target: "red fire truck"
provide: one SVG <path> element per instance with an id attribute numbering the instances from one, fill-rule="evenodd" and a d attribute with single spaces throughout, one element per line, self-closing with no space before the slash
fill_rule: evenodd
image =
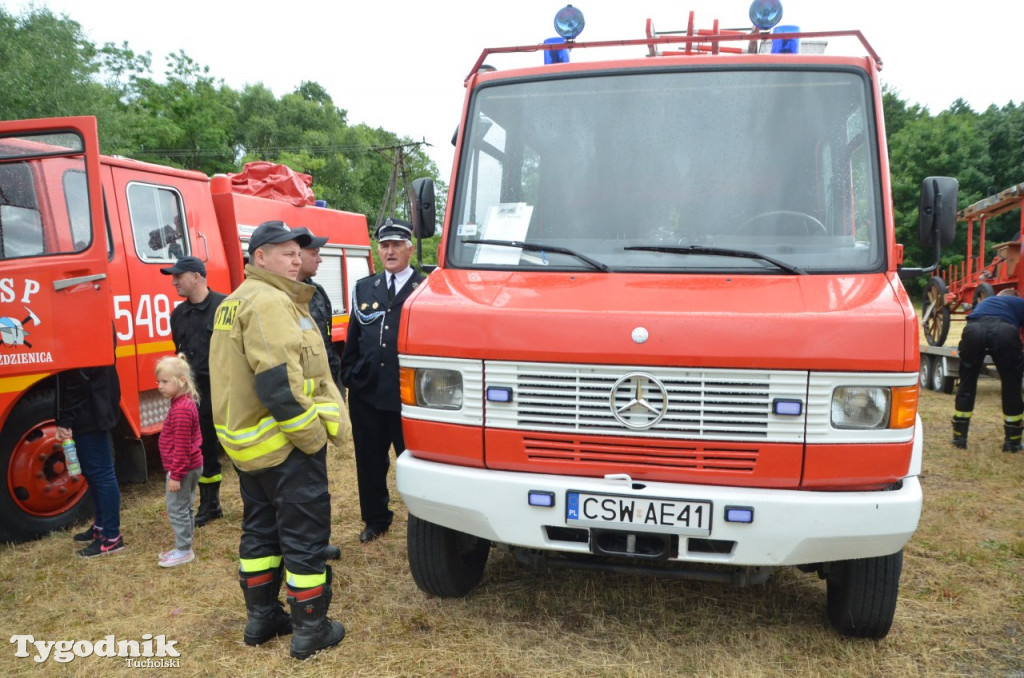
<path id="1" fill-rule="evenodd" d="M 172 351 L 169 316 L 178 299 L 168 277 L 159 271 L 183 255 L 195 255 L 206 263 L 210 288 L 227 293 L 243 280 L 243 249 L 253 228 L 264 220 L 279 219 L 330 238 L 317 279 L 326 289 L 335 310 L 333 337 L 339 347 L 347 332 L 348 302 L 354 282 L 372 271 L 366 216 L 316 206 L 304 177 L 279 166 L 261 174 L 259 182 L 246 181 L 247 174 L 217 177 L 99 154 L 95 118 L 82 117 L 0 122 L 0 479 L 0 541 L 29 539 L 76 522 L 88 509 L 86 481 L 67 475 L 63 454 L 55 441 L 54 375 L 72 369 L 116 362 L 122 389 L 122 424 L 114 439 L 119 479 L 139 482 L 147 476 L 143 438 L 158 433 L 168 406 L 157 390 L 153 370 L 156 360 Z"/>
<path id="2" fill-rule="evenodd" d="M 397 461 L 397 486 L 409 511 L 408 558 L 419 588 L 437 596 L 464 596 L 479 583 L 494 544 L 531 564 L 678 575 L 741 585 L 763 581 L 779 566 L 794 566 L 827 580 L 827 617 L 840 634 L 875 638 L 887 635 L 895 613 L 904 546 L 916 529 L 921 509 L 922 428 L 918 412 L 918 323 L 900 276 L 935 270 L 900 270 L 904 251 L 895 239 L 878 57 L 858 31 L 801 32 L 795 26 L 766 31 L 782 14 L 778 2 L 758 0 L 750 8 L 753 30 L 696 29 L 658 34 L 650 23 L 643 39 L 580 43 L 581 14 L 567 6 L 555 21 L 565 41 L 485 50 L 468 75 L 437 268 L 405 303 L 399 345 L 406 451 Z M 957 182 L 937 176 L 923 182 L 920 233 L 936 249 L 952 241 Z M 417 181 L 416 231 L 433 232 L 433 186 Z M 857 56 L 814 54 L 799 45 L 821 40 L 854 42 Z M 576 62 L 604 49 L 634 48 L 631 57 Z M 536 65 L 495 68 L 500 60 L 533 53 Z"/>

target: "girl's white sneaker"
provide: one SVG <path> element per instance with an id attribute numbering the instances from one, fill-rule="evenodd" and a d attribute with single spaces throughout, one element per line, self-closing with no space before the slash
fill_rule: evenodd
<path id="1" fill-rule="evenodd" d="M 191 562 L 196 559 L 193 550 L 182 551 L 182 550 L 175 549 L 168 553 L 167 552 L 167 557 L 160 560 L 159 565 L 166 568 L 173 567 Z"/>

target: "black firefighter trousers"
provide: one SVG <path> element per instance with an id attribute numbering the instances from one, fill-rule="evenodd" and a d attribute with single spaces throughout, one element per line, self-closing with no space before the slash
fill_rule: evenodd
<path id="1" fill-rule="evenodd" d="M 239 483 L 243 506 L 242 534 L 239 549 L 240 558 L 244 561 L 282 555 L 284 568 L 290 573 L 304 575 L 324 573 L 326 564 L 323 552 L 329 541 L 331 515 L 326 466 L 326 445 L 311 456 L 296 448 L 277 466 L 252 472 L 238 471 Z"/>
<path id="2" fill-rule="evenodd" d="M 957 413 L 972 413 L 975 403 L 977 382 L 984 363 L 985 354 L 991 355 L 1001 381 L 1002 405 L 1004 417 L 1015 417 L 1024 412 L 1021 389 L 1024 372 L 1024 357 L 1019 327 L 997 317 L 984 317 L 967 323 L 959 345 L 960 369 L 960 382 L 955 399 L 955 409 Z"/>

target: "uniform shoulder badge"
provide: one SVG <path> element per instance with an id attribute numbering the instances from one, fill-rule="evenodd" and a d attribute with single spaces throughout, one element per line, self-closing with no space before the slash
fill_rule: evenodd
<path id="1" fill-rule="evenodd" d="M 221 303 L 217 310 L 213 330 L 229 330 L 232 328 L 236 318 L 238 309 L 241 301 L 228 299 Z"/>

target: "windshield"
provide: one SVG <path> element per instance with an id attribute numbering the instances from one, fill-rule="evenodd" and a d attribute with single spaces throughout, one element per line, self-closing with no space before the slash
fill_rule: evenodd
<path id="1" fill-rule="evenodd" d="M 558 79 L 520 80 L 481 87 L 473 96 L 453 199 L 455 232 L 449 239 L 448 266 L 469 268 L 762 273 L 780 274 L 877 271 L 885 267 L 877 156 L 867 78 L 856 70 L 812 71 L 793 69 L 711 70 L 574 75 Z"/>

